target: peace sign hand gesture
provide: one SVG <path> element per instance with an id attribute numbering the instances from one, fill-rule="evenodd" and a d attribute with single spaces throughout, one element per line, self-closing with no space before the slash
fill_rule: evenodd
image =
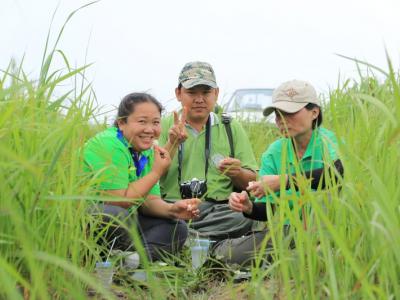
<path id="1" fill-rule="evenodd" d="M 182 143 L 187 139 L 188 135 L 185 127 L 186 121 L 187 109 L 184 107 L 181 114 L 181 118 L 179 119 L 178 113 L 175 111 L 173 112 L 174 116 L 174 124 L 169 130 L 168 135 L 169 141 L 168 139 L 169 144 L 173 147 L 175 147 Z"/>

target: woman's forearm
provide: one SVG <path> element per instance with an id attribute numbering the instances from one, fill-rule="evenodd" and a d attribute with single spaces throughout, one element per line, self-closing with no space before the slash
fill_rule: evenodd
<path id="1" fill-rule="evenodd" d="M 156 185 L 159 180 L 161 176 L 155 172 L 151 170 L 148 174 L 141 178 L 136 181 L 130 183 L 127 188 L 124 197 L 126 197 L 132 199 L 140 199 L 145 197 L 150 191 L 154 185 Z"/>
<path id="2" fill-rule="evenodd" d="M 144 203 L 141 205 L 140 209 L 143 214 L 149 215 L 157 217 L 172 219 L 175 217 L 172 211 L 172 204 L 166 202 L 160 198 L 155 196 L 149 195 Z"/>

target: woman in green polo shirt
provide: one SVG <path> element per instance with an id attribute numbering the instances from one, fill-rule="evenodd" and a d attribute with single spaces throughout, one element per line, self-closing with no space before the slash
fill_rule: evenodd
<path id="1" fill-rule="evenodd" d="M 265 117 L 275 111 L 276 123 L 283 137 L 271 144 L 262 156 L 259 174 L 260 181 L 250 182 L 247 190 L 240 193 L 232 193 L 229 200 L 230 209 L 241 212 L 247 217 L 256 220 L 267 221 L 267 202 L 271 203 L 271 208 L 275 208 L 275 200 L 280 197 L 281 181 L 285 184 L 285 195 L 295 194 L 298 190 L 296 176 L 303 176 L 310 179 L 310 189 L 314 190 L 318 188 L 324 189 L 330 186 L 328 182 L 337 181 L 337 175 L 343 176 L 343 166 L 337 154 L 337 139 L 331 131 L 320 127 L 322 120 L 321 106 L 315 90 L 308 82 L 295 80 L 284 83 L 274 90 L 272 98 L 272 105 L 264 109 Z M 269 230 L 265 230 L 252 233 L 237 239 L 226 240 L 216 245 L 213 251 L 216 257 L 227 263 L 235 263 L 241 265 L 250 263 Z M 257 198 L 255 202 L 249 200 L 248 192 Z M 268 241 L 267 249 L 272 247 L 272 241 Z M 287 232 L 289 225 L 285 225 L 284 231 Z M 290 209 L 294 204 L 289 201 Z"/>
<path id="2" fill-rule="evenodd" d="M 200 201 L 196 199 L 191 199 L 168 203 L 161 199 L 160 194 L 159 180 L 169 167 L 171 159 L 167 151 L 153 144 L 160 134 L 161 129 L 160 125 L 162 106 L 153 96 L 143 93 L 132 93 L 124 97 L 119 106 L 117 119 L 113 126 L 99 133 L 88 141 L 84 147 L 84 156 L 85 170 L 91 173 L 97 189 L 103 194 L 115 196 L 115 200 L 95 205 L 94 212 L 100 213 L 107 223 L 117 219 L 125 224 L 127 228 L 137 226 L 149 258 L 153 260 L 160 259 L 165 252 L 175 254 L 181 249 L 187 236 L 187 227 L 185 223 L 176 219 L 190 219 L 197 216 L 198 212 L 197 206 Z M 106 233 L 106 241 L 109 245 L 115 239 L 114 249 L 129 250 L 134 248 L 129 231 L 115 222 Z"/>

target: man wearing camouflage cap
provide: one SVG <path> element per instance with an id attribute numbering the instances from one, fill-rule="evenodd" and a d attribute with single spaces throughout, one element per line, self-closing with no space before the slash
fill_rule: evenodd
<path id="1" fill-rule="evenodd" d="M 197 197 L 204 200 L 200 207 L 200 219 L 191 222 L 190 226 L 197 234 L 216 240 L 241 236 L 251 229 L 252 221 L 246 218 L 240 213 L 230 211 L 227 201 L 230 194 L 235 190 L 244 190 L 247 186 L 249 181 L 255 180 L 257 164 L 248 137 L 238 121 L 223 119 L 213 112 L 219 92 L 213 68 L 207 62 L 190 62 L 185 65 L 180 73 L 178 86 L 175 90 L 177 100 L 182 104 L 182 110 L 180 116 L 176 113 L 172 116 L 164 118 L 162 122 L 162 131 L 159 143 L 169 150 L 173 159 L 169 169 L 160 182 L 162 195 L 165 200 L 172 201 L 187 197 Z M 231 140 L 228 136 L 229 127 L 231 131 Z"/>

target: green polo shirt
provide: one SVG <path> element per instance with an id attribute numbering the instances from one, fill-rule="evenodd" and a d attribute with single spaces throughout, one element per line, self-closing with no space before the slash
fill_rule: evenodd
<path id="1" fill-rule="evenodd" d="M 313 169 L 322 168 L 326 162 L 331 162 L 338 159 L 337 148 L 338 143 L 334 133 L 324 128 L 319 127 L 313 131 L 310 141 L 302 158 L 296 163 L 296 155 L 290 138 L 281 138 L 270 145 L 267 150 L 263 153 L 261 161 L 261 167 L 259 173 L 260 177 L 264 175 L 296 174 L 300 172 L 312 170 Z M 256 202 L 274 202 L 273 195 L 268 195 L 256 200 Z M 286 196 L 293 195 L 293 198 L 297 198 L 298 194 L 294 191 L 286 190 Z M 276 191 L 275 195 L 279 197 L 280 193 Z M 289 202 L 291 208 L 293 203 Z"/>
<path id="2" fill-rule="evenodd" d="M 141 155 L 146 156 L 148 160 L 144 168 L 139 176 L 136 175 L 136 170 L 133 159 L 128 147 L 132 147 L 124 137 L 125 144 L 117 138 L 117 127 L 110 127 L 88 140 L 85 145 L 83 153 L 84 159 L 84 170 L 93 174 L 91 175 L 98 177 L 96 181 L 98 190 L 110 190 L 127 189 L 129 184 L 143 177 L 150 172 L 154 161 L 154 151 L 151 149 L 141 152 Z M 150 190 L 149 194 L 160 196 L 160 188 L 158 183 Z"/>
<path id="3" fill-rule="evenodd" d="M 221 155 L 228 158 L 230 154 L 230 149 L 229 142 L 225 127 L 216 114 L 211 113 L 211 144 L 209 165 L 207 177 L 207 197 L 216 200 L 227 200 L 231 192 L 233 192 L 233 185 L 229 177 L 220 173 L 216 166 L 212 162 L 213 155 Z M 182 182 L 196 178 L 201 180 L 205 180 L 205 125 L 201 132 L 197 132 L 187 124 L 188 137 L 184 144 L 182 167 Z M 235 157 L 241 161 L 242 167 L 255 171 L 258 167 L 247 135 L 238 121 L 232 120 L 231 125 Z M 178 183 L 178 152 L 177 150 L 168 171 L 160 180 L 161 192 L 164 199 L 173 201 L 181 198 Z M 173 125 L 173 114 L 162 119 L 162 131 L 159 141 L 161 145 L 166 145 L 168 138 L 168 131 Z"/>

